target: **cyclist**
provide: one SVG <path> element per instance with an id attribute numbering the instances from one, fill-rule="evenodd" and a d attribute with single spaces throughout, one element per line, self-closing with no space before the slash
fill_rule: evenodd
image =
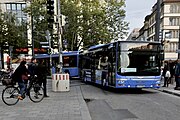
<path id="1" fill-rule="evenodd" d="M 29 72 L 27 68 L 26 67 L 26 61 L 22 61 L 18 67 L 15 71 L 13 77 L 13 78 L 17 83 L 18 81 L 18 83 L 20 90 L 20 96 L 19 94 L 18 99 L 22 100 L 25 96 L 24 96 L 23 92 L 24 93 L 27 87 L 28 76 Z"/>

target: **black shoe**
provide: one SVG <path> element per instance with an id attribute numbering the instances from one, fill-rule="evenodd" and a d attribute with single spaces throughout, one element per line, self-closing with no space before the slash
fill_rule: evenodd
<path id="1" fill-rule="evenodd" d="M 38 93 L 38 95 L 42 95 L 44 94 Z"/>
<path id="2" fill-rule="evenodd" d="M 161 87 L 165 87 L 167 86 L 163 86 Z"/>
<path id="3" fill-rule="evenodd" d="M 180 87 L 175 87 L 174 90 L 180 90 Z"/>
<path id="4" fill-rule="evenodd" d="M 50 97 L 47 95 L 43 96 L 46 97 Z"/>

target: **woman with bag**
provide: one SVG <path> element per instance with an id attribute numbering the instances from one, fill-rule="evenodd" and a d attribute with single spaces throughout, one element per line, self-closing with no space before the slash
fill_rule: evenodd
<path id="1" fill-rule="evenodd" d="M 26 67 L 26 61 L 22 61 L 18 67 L 15 71 L 14 74 L 14 78 L 17 83 L 18 81 L 18 83 L 20 90 L 20 95 L 18 97 L 21 101 L 24 97 L 23 94 L 26 89 L 28 81 L 28 76 L 29 72 L 27 68 Z"/>
<path id="2" fill-rule="evenodd" d="M 167 70 L 165 76 L 165 82 L 164 84 L 167 88 L 170 82 L 171 75 L 169 70 Z"/>
<path id="3" fill-rule="evenodd" d="M 162 74 L 164 78 L 164 85 L 161 87 L 168 87 L 168 82 L 170 81 L 168 81 L 171 76 L 170 71 L 168 69 L 168 64 L 166 62 L 164 65 L 163 73 Z"/>

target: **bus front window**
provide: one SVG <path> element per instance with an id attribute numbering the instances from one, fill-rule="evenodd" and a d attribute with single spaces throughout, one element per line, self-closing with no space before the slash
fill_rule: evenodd
<path id="1" fill-rule="evenodd" d="M 138 50 L 133 48 L 129 46 L 126 47 L 128 48 L 123 48 L 119 54 L 120 55 L 119 60 L 119 65 L 117 70 L 120 75 L 137 76 L 143 75 L 145 76 L 156 75 L 160 75 L 160 54 L 157 53 L 157 51 L 153 51 L 148 49 L 144 50 L 145 49 L 138 49 Z M 142 47 L 137 47 L 140 48 Z"/>

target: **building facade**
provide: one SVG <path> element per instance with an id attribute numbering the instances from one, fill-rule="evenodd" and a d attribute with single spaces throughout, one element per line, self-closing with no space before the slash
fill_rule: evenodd
<path id="1" fill-rule="evenodd" d="M 161 0 L 160 3 L 160 28 L 159 41 L 163 43 L 164 44 L 165 56 L 165 60 L 171 60 L 169 59 L 175 60 L 178 58 L 178 54 L 177 52 L 180 39 L 180 0 Z M 144 25 L 140 30 L 139 32 L 139 36 L 136 38 L 139 40 L 155 41 L 155 36 L 156 20 L 157 6 L 156 4 L 152 7 L 152 11 L 151 14 L 146 16 L 145 18 Z"/>
<path id="2" fill-rule="evenodd" d="M 22 1 L 21 3 L 19 0 L 1 0 L 0 3 L 0 8 L 2 11 L 3 12 L 11 13 L 16 16 L 17 22 L 17 24 L 21 24 L 24 20 L 25 23 L 27 21 L 27 17 L 25 13 L 24 14 L 23 9 L 26 7 L 26 3 Z"/>

